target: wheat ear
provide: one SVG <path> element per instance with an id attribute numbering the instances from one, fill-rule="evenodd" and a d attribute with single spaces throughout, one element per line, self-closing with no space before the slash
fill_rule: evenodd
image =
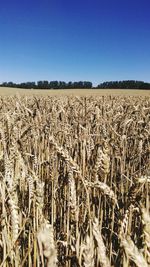
<path id="1" fill-rule="evenodd" d="M 127 257 L 135 263 L 137 267 L 148 267 L 148 265 L 142 254 L 138 249 L 129 236 L 127 236 L 127 238 L 122 240 L 121 243 L 125 251 Z"/>
<path id="2" fill-rule="evenodd" d="M 57 259 L 57 252 L 55 247 L 53 231 L 53 226 L 49 224 L 49 222 L 45 220 L 43 224 L 40 227 L 37 234 L 37 238 L 39 247 L 39 251 L 41 258 L 42 262 L 42 266 L 44 266 L 44 258 L 48 259 L 47 260 L 47 267 L 56 267 Z"/>
<path id="3" fill-rule="evenodd" d="M 92 234 L 91 236 L 87 235 L 86 237 L 86 241 L 85 242 L 83 254 L 84 260 L 84 267 L 94 267 L 94 242 Z"/>
<path id="4" fill-rule="evenodd" d="M 98 181 L 97 181 L 93 183 L 91 182 L 86 182 L 86 184 L 88 187 L 97 188 L 105 195 L 110 199 L 110 201 L 114 203 L 115 204 L 117 204 L 117 197 L 113 190 L 105 183 Z"/>
<path id="5" fill-rule="evenodd" d="M 103 267 L 111 267 L 111 265 L 108 258 L 106 254 L 106 248 L 103 241 L 101 234 L 100 228 L 99 225 L 98 220 L 96 217 L 93 223 L 93 233 L 94 237 L 97 242 L 98 248 L 98 259 L 100 263 L 100 266 Z"/>
<path id="6" fill-rule="evenodd" d="M 149 264 L 150 264 L 150 216 L 146 209 L 144 208 L 141 209 L 142 213 L 142 221 L 143 225 L 144 239 L 146 254 L 147 255 L 145 255 Z"/>

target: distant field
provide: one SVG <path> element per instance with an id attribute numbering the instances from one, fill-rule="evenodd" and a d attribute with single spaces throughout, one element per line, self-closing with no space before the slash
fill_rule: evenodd
<path id="1" fill-rule="evenodd" d="M 150 90 L 140 90 L 114 89 L 71 89 L 53 90 L 37 90 L 12 88 L 0 87 L 0 94 L 1 96 L 8 95 L 13 95 L 17 94 L 24 95 L 48 95 L 53 96 L 60 95 L 76 95 L 80 96 L 91 95 L 127 95 L 136 96 L 141 95 L 150 96 Z"/>

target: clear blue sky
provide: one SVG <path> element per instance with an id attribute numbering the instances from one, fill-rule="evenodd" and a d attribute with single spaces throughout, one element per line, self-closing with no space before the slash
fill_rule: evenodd
<path id="1" fill-rule="evenodd" d="M 9 81 L 17 82 L 45 80 L 59 80 L 70 81 L 89 80 L 96 84 L 103 81 L 130 79 L 141 80 L 150 82 L 150 0 L 0 0 L 0 82 Z"/>

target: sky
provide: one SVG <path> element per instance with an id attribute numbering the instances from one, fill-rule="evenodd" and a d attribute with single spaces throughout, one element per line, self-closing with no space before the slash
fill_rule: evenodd
<path id="1" fill-rule="evenodd" d="M 150 0 L 0 0 L 0 83 L 5 81 L 20 82 L 46 80 L 50 81 L 54 80 L 69 81 L 90 81 L 96 84 L 104 81 L 117 80 L 140 80 L 150 82 Z"/>

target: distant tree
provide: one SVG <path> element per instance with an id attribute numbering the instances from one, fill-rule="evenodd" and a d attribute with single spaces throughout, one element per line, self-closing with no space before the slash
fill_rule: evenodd
<path id="1" fill-rule="evenodd" d="M 7 85 L 9 87 L 14 87 L 14 83 L 12 82 L 8 82 Z"/>
<path id="2" fill-rule="evenodd" d="M 3 87 L 7 87 L 7 85 L 8 87 L 7 82 L 4 82 L 0 85 Z"/>
<path id="3" fill-rule="evenodd" d="M 67 88 L 70 89 L 73 87 L 73 84 L 70 80 L 67 85 Z"/>
<path id="4" fill-rule="evenodd" d="M 84 82 L 80 81 L 78 82 L 78 86 L 76 87 L 80 88 L 84 88 Z"/>
<path id="5" fill-rule="evenodd" d="M 150 87 L 150 83 L 145 83 L 141 81 L 129 80 L 125 80 L 127 81 L 114 81 L 104 82 L 98 85 L 97 88 L 102 88 L 106 89 L 104 88 L 117 89 L 149 89 Z"/>
<path id="6" fill-rule="evenodd" d="M 59 86 L 58 84 L 60 90 L 61 89 L 67 88 L 67 83 L 63 81 L 59 81 Z"/>
<path id="7" fill-rule="evenodd" d="M 44 82 L 43 80 L 43 84 L 42 89 L 48 89 L 49 85 L 49 82 L 45 80 Z"/>
<path id="8" fill-rule="evenodd" d="M 20 85 L 22 86 L 20 87 L 30 89 L 32 88 L 36 88 L 36 86 L 35 82 L 27 82 Z"/>
<path id="9" fill-rule="evenodd" d="M 84 87 L 82 88 L 89 88 L 87 89 L 92 88 L 93 84 L 92 86 L 92 82 L 86 81 L 84 81 Z"/>
<path id="10" fill-rule="evenodd" d="M 38 89 L 42 89 L 43 83 L 43 81 L 38 81 L 37 83 L 37 87 Z"/>
<path id="11" fill-rule="evenodd" d="M 59 88 L 59 84 L 58 81 L 51 81 L 50 84 L 50 88 L 53 89 L 58 89 Z"/>

